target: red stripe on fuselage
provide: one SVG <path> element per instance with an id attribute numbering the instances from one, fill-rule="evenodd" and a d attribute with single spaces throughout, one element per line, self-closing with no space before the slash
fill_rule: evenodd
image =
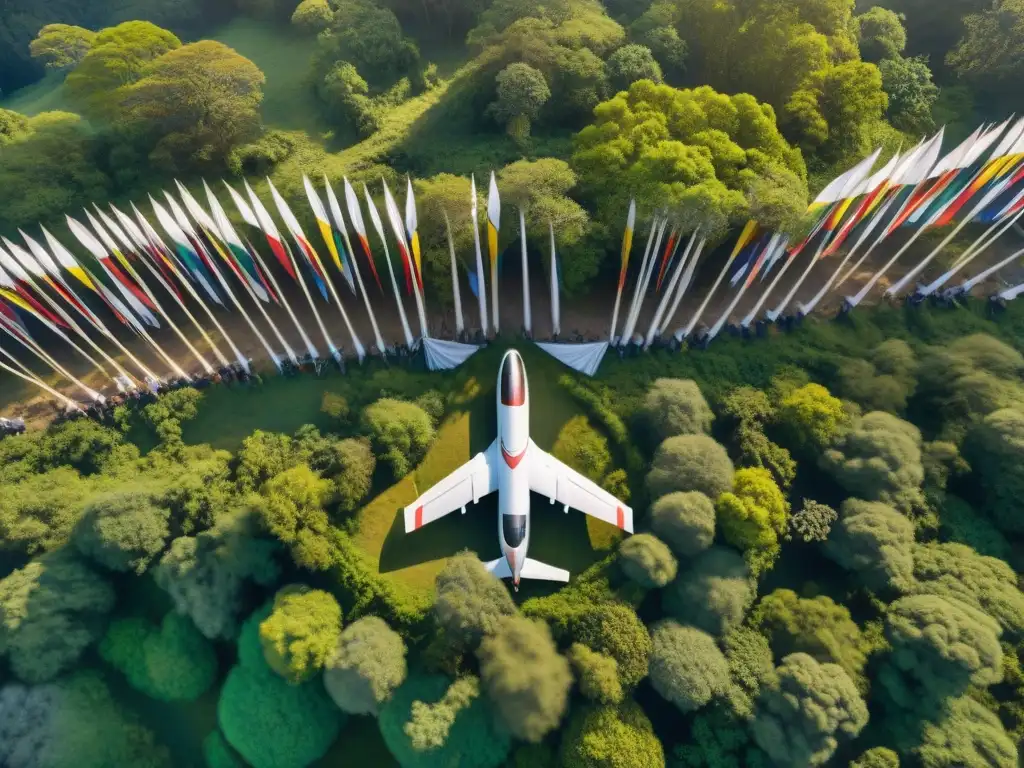
<path id="1" fill-rule="evenodd" d="M 415 511 L 415 515 L 414 530 L 422 527 L 423 523 L 423 507 L 419 506 Z"/>
<path id="2" fill-rule="evenodd" d="M 500 444 L 501 452 L 504 460 L 509 467 L 514 470 L 519 464 L 525 455 L 526 451 L 526 447 L 519 453 L 514 455 L 508 452 L 503 443 Z"/>

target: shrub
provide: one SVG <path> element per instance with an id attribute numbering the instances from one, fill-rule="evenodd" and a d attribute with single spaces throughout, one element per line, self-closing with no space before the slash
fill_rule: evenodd
<path id="1" fill-rule="evenodd" d="M 586 416 L 581 415 L 572 418 L 563 426 L 553 447 L 552 454 L 561 461 L 598 484 L 604 478 L 611 460 L 607 439 L 591 426 Z"/>
<path id="2" fill-rule="evenodd" d="M 841 507 L 839 523 L 834 526 L 825 547 L 826 554 L 841 566 L 855 574 L 858 581 L 868 588 L 877 591 L 888 590 L 903 591 L 909 588 L 913 578 L 913 562 L 914 526 L 910 520 L 891 507 L 882 503 L 848 499 Z"/>
<path id="3" fill-rule="evenodd" d="M 435 437 L 435 430 L 429 415 L 419 406 L 405 401 L 383 398 L 367 407 L 362 414 L 362 427 L 369 436 L 378 459 L 387 464 L 396 480 L 404 477 L 421 461 Z"/>
<path id="4" fill-rule="evenodd" d="M 406 648 L 402 638 L 377 616 L 366 616 L 351 624 L 342 631 L 337 645 L 324 670 L 324 684 L 331 697 L 343 711 L 353 714 L 377 714 L 380 707 L 406 678 Z"/>
<path id="5" fill-rule="evenodd" d="M 659 498 L 650 508 L 651 525 L 655 533 L 670 546 L 675 553 L 681 557 L 691 558 L 710 547 L 713 542 L 715 533 L 715 508 L 711 500 L 700 492 L 673 492 Z"/>
<path id="6" fill-rule="evenodd" d="M 618 706 L 595 706 L 581 708 L 575 712 L 562 736 L 561 765 L 565 768 L 595 768 L 599 766 L 615 766 L 619 768 L 665 768 L 665 759 L 661 742 L 655 734 L 650 721 L 639 705 L 632 701 L 627 701 Z"/>
<path id="7" fill-rule="evenodd" d="M 621 681 L 624 688 L 634 688 L 648 673 L 649 657 L 651 649 L 651 641 L 645 626 L 631 607 L 620 603 L 607 603 L 593 607 L 582 615 L 573 627 L 573 637 L 581 643 L 616 660 Z"/>
<path id="8" fill-rule="evenodd" d="M 755 596 L 755 585 L 747 565 L 742 556 L 731 549 L 720 547 L 713 547 L 697 557 L 689 570 L 680 572 L 674 581 L 663 591 L 663 603 L 666 613 L 713 635 L 721 636 L 741 623 Z"/>
<path id="9" fill-rule="evenodd" d="M 756 576 L 772 565 L 779 550 L 779 536 L 785 533 L 788 522 L 789 505 L 769 471 L 758 468 L 745 468 L 736 471 L 733 485 L 735 491 L 723 493 L 716 503 L 716 513 L 719 526 L 727 542 L 744 551 L 752 573 Z"/>
<path id="10" fill-rule="evenodd" d="M 647 477 L 647 485 L 652 497 L 657 498 L 676 491 L 699 491 L 712 499 L 732 488 L 733 466 L 724 447 L 705 435 L 684 435 L 669 438 L 662 443 L 655 454 L 651 469 Z"/>
<path id="11" fill-rule="evenodd" d="M 341 630 L 342 611 L 332 594 L 319 590 L 313 590 L 303 585 L 290 585 L 279 590 L 274 599 L 272 613 L 259 625 L 259 634 L 267 664 L 290 682 L 299 683 L 307 680 L 323 667 L 335 649 Z"/>
<path id="12" fill-rule="evenodd" d="M 670 620 L 661 623 L 652 630 L 652 649 L 650 669 L 651 682 L 656 691 L 685 714 L 704 707 L 713 697 L 724 695 L 729 683 L 729 669 L 726 659 L 711 636 L 696 628 L 684 626 Z"/>
<path id="13" fill-rule="evenodd" d="M 664 586 L 676 577 L 677 563 L 668 547 L 659 539 L 649 534 L 637 534 L 624 540 L 619 549 L 621 566 L 626 575 L 641 586 L 649 588 L 659 588 Z"/>
<path id="14" fill-rule="evenodd" d="M 639 414 L 646 429 L 656 442 L 679 435 L 688 434 L 705 434 L 710 431 L 714 416 L 709 406 L 696 383 L 691 380 L 661 378 L 656 380 L 647 393 Z"/>

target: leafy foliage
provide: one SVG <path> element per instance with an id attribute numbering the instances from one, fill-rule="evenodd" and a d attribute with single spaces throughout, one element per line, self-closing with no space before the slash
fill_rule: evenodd
<path id="1" fill-rule="evenodd" d="M 808 384 L 792 391 L 779 404 L 778 417 L 781 428 L 786 432 L 801 455 L 810 457 L 819 455 L 833 444 L 840 436 L 848 424 L 849 417 L 838 398 L 833 397 L 825 387 L 817 384 Z"/>
<path id="2" fill-rule="evenodd" d="M 583 696 L 592 701 L 602 704 L 616 704 L 623 700 L 623 691 L 618 674 L 618 662 L 613 658 L 593 650 L 581 643 L 574 643 L 570 648 L 568 656 L 573 668 Z"/>
<path id="3" fill-rule="evenodd" d="M 716 503 L 716 513 L 719 527 L 726 541 L 744 552 L 752 572 L 755 576 L 771 566 L 778 554 L 779 548 L 779 538 L 788 528 L 789 505 L 781 490 L 775 483 L 770 472 L 759 468 L 747 468 L 736 471 L 732 491 L 721 494 Z"/>
<path id="4" fill-rule="evenodd" d="M 686 434 L 704 434 L 709 433 L 714 416 L 695 381 L 662 378 L 656 380 L 648 390 L 638 416 L 643 419 L 645 431 L 649 431 L 654 437 L 656 443 L 670 437 Z"/>
<path id="5" fill-rule="evenodd" d="M 362 413 L 362 427 L 371 439 L 374 451 L 380 461 L 388 465 L 394 477 L 398 479 L 408 474 L 423 457 L 435 436 L 435 429 L 428 414 L 415 404 L 388 398 L 383 398 L 367 407 Z"/>
<path id="6" fill-rule="evenodd" d="M 912 521 L 884 503 L 849 499 L 842 505 L 838 524 L 833 527 L 825 546 L 826 553 L 842 567 L 855 573 L 860 581 L 869 589 L 903 591 L 909 588 L 913 577 L 912 549 L 914 538 L 914 527 Z"/>
<path id="7" fill-rule="evenodd" d="M 696 491 L 714 499 L 732 488 L 733 465 L 725 448 L 706 435 L 683 435 L 668 438 L 661 444 L 656 452 L 647 477 L 647 487 L 653 497 L 657 498 L 678 491 Z"/>
<path id="8" fill-rule="evenodd" d="M 590 608 L 573 626 L 573 637 L 581 643 L 616 660 L 620 680 L 624 688 L 628 689 L 636 686 L 648 673 L 649 658 L 651 651 L 651 638 L 634 610 L 622 603 L 608 603 Z"/>
<path id="9" fill-rule="evenodd" d="M 530 742 L 538 742 L 549 732 L 557 727 L 567 707 L 568 695 L 572 680 L 568 661 L 559 654 L 546 624 L 519 616 L 500 619 L 493 635 L 485 636 L 478 650 L 482 683 L 494 707 L 500 723 L 514 736 Z"/>
<path id="10" fill-rule="evenodd" d="M 788 532 L 785 539 L 796 539 L 806 543 L 826 541 L 833 525 L 838 518 L 838 513 L 830 506 L 806 498 L 800 510 L 790 516 Z"/>
<path id="11" fill-rule="evenodd" d="M 86 508 L 81 521 L 74 534 L 74 542 L 83 554 L 106 568 L 117 571 L 132 571 L 141 575 L 161 553 L 169 536 L 169 510 L 156 505 L 149 494 L 128 491 L 99 499 Z"/>
<path id="12" fill-rule="evenodd" d="M 1018 533 L 1024 530 L 1018 511 L 1019 492 L 1022 487 L 1021 463 L 1016 458 L 1024 445 L 1024 412 L 1012 409 L 1002 409 L 989 414 L 971 432 L 965 445 L 965 455 L 974 469 L 985 498 L 986 507 L 999 528 L 1009 533 Z"/>
<path id="13" fill-rule="evenodd" d="M 563 736 L 561 752 L 561 764 L 567 768 L 602 768 L 608 766 L 619 766 L 623 768 L 658 768 L 666 765 L 662 745 L 655 735 L 651 723 L 638 704 L 630 700 L 618 706 L 601 706 L 581 708 L 574 713 Z"/>
<path id="14" fill-rule="evenodd" d="M 475 648 L 485 635 L 496 631 L 502 618 L 515 614 L 515 606 L 504 584 L 485 569 L 479 559 L 467 552 L 451 558 L 435 581 L 436 597 L 433 607 L 433 617 L 450 643 L 469 649 Z"/>
<path id="15" fill-rule="evenodd" d="M 680 572 L 675 581 L 666 588 L 663 594 L 663 603 L 666 613 L 713 635 L 720 636 L 739 625 L 753 602 L 755 595 L 755 585 L 748 566 L 741 555 L 730 549 L 722 547 L 712 547 L 693 560 L 690 570 Z"/>
<path id="16" fill-rule="evenodd" d="M 299 684 L 309 679 L 324 666 L 335 649 L 341 630 L 341 609 L 333 596 L 321 590 L 314 590 L 302 585 L 291 585 L 280 589 L 274 599 L 273 609 L 269 616 L 260 623 L 259 636 L 268 666 L 290 682 Z"/>
<path id="17" fill-rule="evenodd" d="M 353 714 L 377 714 L 382 704 L 388 700 L 394 691 L 407 677 L 406 648 L 402 638 L 377 616 L 366 616 L 352 623 L 341 632 L 336 648 L 327 661 L 324 672 L 324 684 L 331 697 L 343 711 Z"/>
<path id="18" fill-rule="evenodd" d="M 41 28 L 29 47 L 30 52 L 33 58 L 42 60 L 47 69 L 56 70 L 64 70 L 73 68 L 79 64 L 94 44 L 97 36 L 95 32 L 78 26 L 63 24 L 48 24 Z"/>
<path id="19" fill-rule="evenodd" d="M 639 80 L 647 80 L 657 83 L 661 83 L 663 79 L 662 69 L 653 54 L 651 49 L 646 46 L 633 43 L 623 46 L 614 52 L 608 59 L 606 63 L 609 81 L 614 88 L 621 90 L 628 89 L 631 84 Z"/>
<path id="20" fill-rule="evenodd" d="M 939 768 L 943 766 L 1002 765 L 1014 765 L 1017 761 L 1017 749 L 997 716 L 988 710 L 980 703 L 968 697 L 960 697 L 949 701 L 939 722 L 926 724 L 923 730 L 921 744 L 916 751 L 921 764 L 927 768 Z"/>
<path id="21" fill-rule="evenodd" d="M 675 578 L 677 570 L 677 562 L 666 544 L 656 537 L 649 534 L 637 534 L 624 540 L 619 549 L 620 561 L 627 576 L 642 586 L 649 588 L 659 588 L 664 586 Z"/>
<path id="22" fill-rule="evenodd" d="M 698 492 L 673 492 L 660 497 L 652 506 L 650 512 L 652 528 L 657 535 L 670 546 L 677 555 L 684 558 L 691 558 L 710 547 L 714 539 L 715 531 L 715 507 L 707 496 Z"/>
<path id="23" fill-rule="evenodd" d="M 713 697 L 724 695 L 729 681 L 729 669 L 726 659 L 711 636 L 701 630 L 684 626 L 672 621 L 667 621 L 652 629 L 651 681 L 656 691 L 679 708 L 684 714 L 704 707 Z"/>

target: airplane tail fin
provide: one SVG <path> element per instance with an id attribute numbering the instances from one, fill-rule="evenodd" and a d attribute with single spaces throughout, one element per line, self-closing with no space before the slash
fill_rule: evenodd
<path id="1" fill-rule="evenodd" d="M 520 573 L 520 578 L 525 579 L 564 582 L 568 582 L 570 576 L 569 571 L 551 566 L 536 560 L 527 557 Z M 501 558 L 484 564 L 486 569 L 500 579 L 511 579 L 513 575 L 505 558 Z"/>

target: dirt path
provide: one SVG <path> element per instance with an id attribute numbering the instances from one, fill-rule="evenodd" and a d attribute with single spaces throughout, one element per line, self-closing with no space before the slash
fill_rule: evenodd
<path id="1" fill-rule="evenodd" d="M 563 300 L 562 337 L 607 338 L 615 295 L 612 286 L 602 286 L 575 300 Z M 50 396 L 4 372 L 0 376 L 0 414 L 21 417 L 34 425 L 50 420 L 57 411 Z M 32 328 L 37 340 L 82 382 L 109 395 L 115 391 L 113 383 L 59 339 L 42 328 Z M 715 280 L 723 255 L 705 254 L 675 316 L 665 321 L 670 333 L 688 322 Z M 500 279 L 500 325 L 505 336 L 516 336 L 523 327 L 522 279 L 518 269 L 511 265 Z M 265 350 L 239 312 L 218 307 L 213 310 L 229 337 L 259 368 L 273 370 Z M 171 371 L 151 347 L 120 323 L 101 305 L 89 302 L 120 340 L 148 367 L 162 377 Z M 403 334 L 394 297 L 385 277 L 384 292 L 370 284 L 371 304 L 386 345 L 401 341 Z M 536 259 L 530 287 L 534 337 L 549 338 L 552 330 L 550 291 Z M 858 290 L 893 251 L 888 248 L 867 261 L 841 290 L 833 290 L 816 310 L 816 317 L 832 317 L 839 309 L 843 296 Z M 281 274 L 278 278 L 295 313 L 317 350 L 325 356 L 328 348 L 304 294 Z M 335 284 L 357 335 L 368 350 L 375 344 L 372 326 L 362 303 L 339 277 Z M 336 305 L 326 303 L 315 293 L 313 300 L 332 341 L 349 356 L 354 356 L 354 346 Z M 164 325 L 152 335 L 167 354 L 188 372 L 199 373 L 202 367 L 178 336 Z M 4 337 L 0 345 L 18 356 L 45 381 L 67 395 L 82 400 L 84 395 L 62 377 L 53 375 L 44 364 Z M 816 265 L 787 310 L 815 295 L 838 264 L 841 256 L 834 256 Z M 455 332 L 455 310 L 438 308 L 427 295 L 426 311 L 430 336 L 453 339 Z M 761 309 L 773 309 L 789 291 L 809 263 L 812 253 L 807 251 L 796 260 Z M 299 333 L 282 306 L 268 306 L 268 313 L 284 338 L 299 355 L 306 350 Z M 180 311 L 172 311 L 171 318 L 200 353 L 216 368 L 217 358 L 197 330 Z M 1020 245 L 1018 236 L 1006 236 L 968 269 L 971 275 L 1009 255 Z M 711 299 L 699 322 L 711 326 L 732 301 L 734 293 L 724 281 Z M 774 276 L 774 271 L 765 281 L 756 281 L 731 314 L 730 321 L 737 323 L 751 310 Z M 1004 269 L 994 279 L 974 290 L 979 297 L 1024 279 L 1024 269 L 1018 266 Z M 225 357 L 234 360 L 230 346 L 194 302 L 188 301 L 190 309 Z M 247 313 L 276 351 L 283 356 L 282 345 L 253 304 L 240 296 Z M 472 332 L 481 327 L 477 302 L 466 285 L 461 286 L 466 328 Z M 656 309 L 658 296 L 652 293 L 645 300 L 634 331 L 646 335 Z M 929 252 L 929 245 L 921 244 L 906 254 L 892 269 L 894 279 Z M 403 294 L 403 306 L 414 337 L 421 335 L 414 299 Z M 630 281 L 623 297 L 618 330 L 621 334 L 633 289 Z M 940 258 L 919 276 L 930 281 L 947 267 Z M 876 302 L 891 282 L 885 278 L 874 289 L 865 303 Z M 96 335 L 97 342 L 115 358 L 120 358 L 113 346 Z M 169 296 L 160 297 L 166 308 L 174 305 Z M 132 374 L 139 374 L 127 361 L 119 360 Z"/>

